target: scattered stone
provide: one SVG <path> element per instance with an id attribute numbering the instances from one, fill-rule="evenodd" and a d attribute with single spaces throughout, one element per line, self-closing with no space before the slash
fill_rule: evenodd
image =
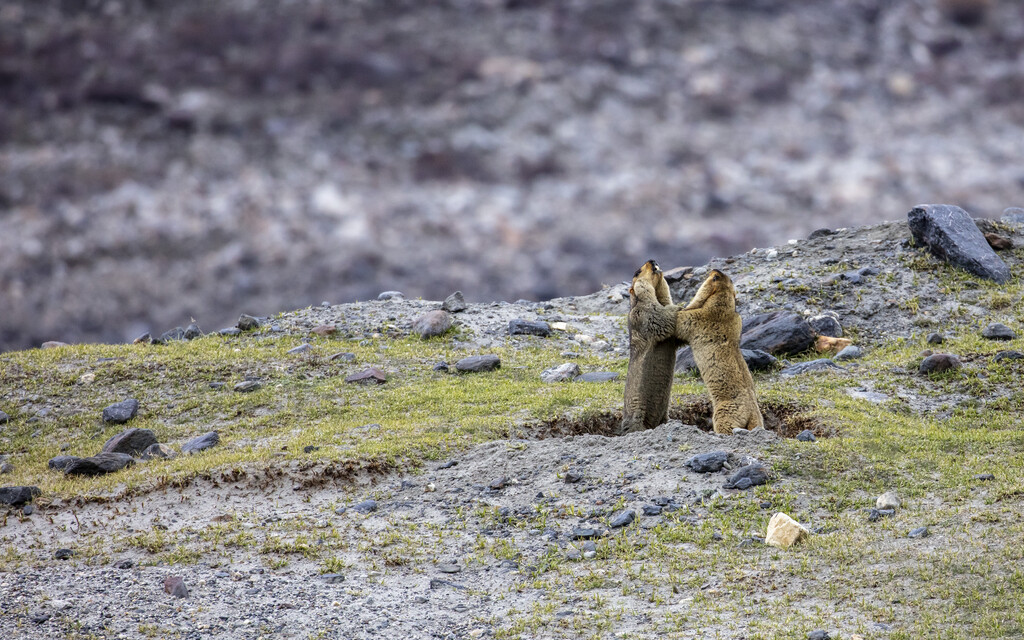
<path id="1" fill-rule="evenodd" d="M 320 450 L 320 447 L 315 445 L 307 445 L 303 448 L 303 452 L 307 454 Z"/>
<path id="2" fill-rule="evenodd" d="M 261 383 L 257 380 L 245 380 L 233 385 L 233 391 L 240 393 L 251 393 L 261 388 Z"/>
<path id="3" fill-rule="evenodd" d="M 810 317 L 807 321 L 810 327 L 817 335 L 838 338 L 843 338 L 843 330 L 837 316 L 834 312 L 827 312 L 820 315 Z"/>
<path id="4" fill-rule="evenodd" d="M 825 284 L 835 284 L 841 281 L 849 282 L 852 284 L 861 284 L 866 276 L 878 275 L 879 269 L 872 267 L 863 267 L 858 269 L 832 275 L 825 279 Z"/>
<path id="5" fill-rule="evenodd" d="M 927 356 L 923 359 L 919 368 L 920 373 L 925 374 L 940 373 L 949 370 L 953 370 L 961 368 L 962 364 L 958 357 L 952 354 L 940 353 Z"/>
<path id="6" fill-rule="evenodd" d="M 447 297 L 446 297 L 442 304 L 442 310 L 452 313 L 457 313 L 463 311 L 468 308 L 468 306 L 461 291 L 456 291 Z"/>
<path id="7" fill-rule="evenodd" d="M 768 479 L 768 474 L 767 469 L 757 462 L 740 468 L 726 481 L 723 488 L 730 489 L 745 490 L 751 487 L 767 483 Z"/>
<path id="8" fill-rule="evenodd" d="M 783 368 L 778 374 L 783 377 L 790 377 L 810 372 L 831 371 L 847 371 L 844 368 L 838 365 L 830 359 L 825 358 L 799 363 Z"/>
<path id="9" fill-rule="evenodd" d="M 351 506 L 351 510 L 361 513 L 367 514 L 376 511 L 378 507 L 377 501 L 371 499 L 366 500 Z"/>
<path id="10" fill-rule="evenodd" d="M 811 232 L 807 237 L 808 240 L 813 240 L 821 237 L 825 237 L 830 236 L 836 233 L 830 229 L 826 228 L 820 228 Z"/>
<path id="11" fill-rule="evenodd" d="M 236 325 L 237 328 L 241 331 L 247 331 L 257 329 L 259 326 L 259 322 L 257 318 L 246 314 L 241 314 Z"/>
<path id="12" fill-rule="evenodd" d="M 215 446 L 220 442 L 218 431 L 211 431 L 191 439 L 181 446 L 181 453 L 188 454 L 196 453 Z"/>
<path id="13" fill-rule="evenodd" d="M 564 478 L 564 482 L 567 484 L 574 484 L 582 481 L 584 477 L 582 473 L 570 470 L 565 473 Z"/>
<path id="14" fill-rule="evenodd" d="M 863 350 L 859 347 L 855 345 L 849 345 L 842 349 L 833 359 L 837 361 L 847 361 L 861 358 L 863 355 Z"/>
<path id="15" fill-rule="evenodd" d="M 354 383 L 371 385 L 374 384 L 380 385 L 385 383 L 387 379 L 386 374 L 380 369 L 376 367 L 370 367 L 362 371 L 350 375 L 345 378 L 345 383 Z"/>
<path id="16" fill-rule="evenodd" d="M 1003 341 L 1016 339 L 1017 335 L 1012 329 L 1005 325 L 1000 323 L 991 323 L 982 330 L 982 337 L 991 340 L 999 340 Z"/>
<path id="17" fill-rule="evenodd" d="M 11 473 L 14 471 L 14 465 L 4 459 L 3 461 L 0 461 L 0 475 Z"/>
<path id="18" fill-rule="evenodd" d="M 100 453 L 94 456 L 83 458 L 74 458 L 62 469 L 66 475 L 72 475 L 93 476 L 116 472 L 135 463 L 134 457 L 124 453 Z"/>
<path id="19" fill-rule="evenodd" d="M 452 319 L 448 312 L 443 310 L 432 310 L 422 315 L 413 323 L 412 330 L 424 339 L 442 335 L 448 331 L 452 326 Z"/>
<path id="20" fill-rule="evenodd" d="M 1001 235 L 993 233 L 984 233 L 983 235 L 991 248 L 997 251 L 1000 251 L 1013 249 L 1014 245 L 1011 239 Z"/>
<path id="21" fill-rule="evenodd" d="M 893 509 L 899 508 L 902 504 L 901 500 L 895 491 L 888 491 L 877 497 L 875 507 L 880 510 Z"/>
<path id="22" fill-rule="evenodd" d="M 720 471 L 728 462 L 730 457 L 729 453 L 725 451 L 715 451 L 707 453 L 699 454 L 691 457 L 683 464 L 696 473 L 711 473 Z"/>
<path id="23" fill-rule="evenodd" d="M 34 513 L 34 506 L 31 504 L 25 504 L 22 508 L 22 512 L 24 516 L 28 516 Z"/>
<path id="24" fill-rule="evenodd" d="M 908 222 L 914 239 L 919 245 L 928 247 L 932 254 L 975 275 L 989 279 L 1001 284 L 1010 279 L 1009 268 L 995 253 L 969 214 L 959 207 L 951 205 L 920 205 L 908 212 Z"/>
<path id="25" fill-rule="evenodd" d="M 5 424 L 9 422 L 9 415 L 2 411 L 0 411 L 0 424 Z"/>
<path id="26" fill-rule="evenodd" d="M 343 574 L 335 573 L 322 574 L 321 579 L 328 584 L 337 584 L 342 582 L 346 579 Z"/>
<path id="27" fill-rule="evenodd" d="M 332 335 L 337 332 L 337 327 L 334 325 L 328 324 L 330 325 L 320 325 L 312 329 L 311 333 L 322 337 L 326 337 Z"/>
<path id="28" fill-rule="evenodd" d="M 155 433 L 149 429 L 142 429 L 132 428 L 115 435 L 106 441 L 101 450 L 102 452 L 115 453 L 124 453 L 133 456 L 138 456 L 148 448 L 158 442 Z"/>
<path id="29" fill-rule="evenodd" d="M 831 636 L 827 631 L 823 630 L 814 630 L 807 635 L 807 640 L 831 640 Z"/>
<path id="30" fill-rule="evenodd" d="M 1024 352 L 1013 350 L 1003 350 L 1005 351 L 1000 351 L 995 355 L 994 360 L 997 363 L 1003 360 L 1015 360 L 1024 359 Z"/>
<path id="31" fill-rule="evenodd" d="M 77 457 L 68 455 L 61 455 L 50 459 L 48 462 L 48 469 L 63 471 L 74 461 L 78 459 Z"/>
<path id="32" fill-rule="evenodd" d="M 540 376 L 542 381 L 546 383 L 552 383 L 570 381 L 581 375 L 581 368 L 575 363 L 568 362 L 557 366 L 549 368 L 543 371 Z"/>
<path id="33" fill-rule="evenodd" d="M 203 335 L 201 330 L 197 324 L 193 322 L 188 325 L 185 329 L 183 333 L 183 338 L 186 340 L 192 340 L 200 337 Z"/>
<path id="34" fill-rule="evenodd" d="M 167 576 L 164 581 L 164 591 L 169 594 L 177 598 L 188 598 L 189 593 L 182 577 L 176 576 Z"/>
<path id="35" fill-rule="evenodd" d="M 52 618 L 51 614 L 43 612 L 33 614 L 29 617 L 30 621 L 35 624 L 42 624 L 46 622 Z"/>
<path id="36" fill-rule="evenodd" d="M 62 560 L 66 560 L 71 558 L 75 555 L 72 549 L 62 548 L 57 550 L 54 554 L 55 559 Z"/>
<path id="37" fill-rule="evenodd" d="M 927 336 L 927 343 L 932 344 L 942 344 L 945 339 L 941 333 L 933 332 Z"/>
<path id="38" fill-rule="evenodd" d="M 448 363 L 443 361 L 436 364 L 432 367 L 432 371 L 447 372 L 450 370 Z"/>
<path id="39" fill-rule="evenodd" d="M 799 314 L 786 311 L 776 311 L 758 315 L 745 319 L 741 336 L 741 348 L 751 350 L 761 350 L 776 356 L 781 355 L 794 355 L 808 350 L 814 344 L 814 334 L 806 320 Z"/>
<path id="40" fill-rule="evenodd" d="M 0 487 L 0 504 L 16 507 L 31 502 L 37 496 L 41 494 L 40 489 L 35 486 L 7 486 L 5 487 Z"/>
<path id="41" fill-rule="evenodd" d="M 112 404 L 103 409 L 102 415 L 104 422 L 110 422 L 118 424 L 123 424 L 136 416 L 139 408 L 139 401 L 133 398 L 130 398 L 123 401 Z"/>
<path id="42" fill-rule="evenodd" d="M 798 434 L 796 437 L 797 440 L 803 442 L 815 442 L 817 439 L 812 430 L 806 429 Z"/>
<path id="43" fill-rule="evenodd" d="M 894 509 L 883 509 L 871 508 L 869 514 L 868 518 L 870 522 L 875 522 L 883 518 L 892 516 L 896 513 Z"/>
<path id="44" fill-rule="evenodd" d="M 240 334 L 242 332 L 238 328 L 234 327 L 226 327 L 228 328 L 223 328 L 218 331 L 218 334 L 224 336 L 235 336 Z"/>
<path id="45" fill-rule="evenodd" d="M 509 335 L 532 335 L 542 337 L 550 336 L 551 330 L 547 322 L 541 321 L 529 321 L 521 319 L 514 319 L 509 322 Z"/>
<path id="46" fill-rule="evenodd" d="M 596 529 L 588 527 L 577 527 L 572 530 L 570 534 L 570 539 L 574 540 L 591 539 L 598 537 L 599 533 Z"/>
<path id="47" fill-rule="evenodd" d="M 50 349 L 68 346 L 68 344 L 63 342 L 57 341 L 46 341 L 41 344 L 41 349 Z"/>
<path id="48" fill-rule="evenodd" d="M 609 524 L 611 528 L 620 528 L 629 525 L 635 520 L 636 515 L 635 511 L 630 509 L 621 513 L 611 520 Z"/>
<path id="49" fill-rule="evenodd" d="M 909 532 L 908 537 L 912 539 L 921 538 L 927 537 L 929 534 L 929 530 L 927 526 L 923 526 L 914 529 Z"/>
<path id="50" fill-rule="evenodd" d="M 447 469 L 452 468 L 458 465 L 458 460 L 451 460 L 437 467 L 438 470 L 443 470 Z"/>
<path id="51" fill-rule="evenodd" d="M 777 512 L 770 520 L 767 529 L 767 533 L 765 539 L 765 544 L 784 549 L 792 546 L 804 538 L 809 534 L 808 530 L 785 513 Z"/>
<path id="52" fill-rule="evenodd" d="M 1004 210 L 1001 219 L 1002 222 L 1014 224 L 1024 224 L 1024 208 L 1016 207 L 1009 207 Z"/>
<path id="53" fill-rule="evenodd" d="M 152 342 L 152 335 L 148 332 L 146 332 L 136 338 L 132 342 L 132 344 L 148 344 Z"/>
<path id="54" fill-rule="evenodd" d="M 312 348 L 311 344 L 305 343 L 288 350 L 286 354 L 291 354 L 291 355 L 304 353 L 310 351 Z"/>
<path id="55" fill-rule="evenodd" d="M 455 563 L 443 563 L 438 565 L 438 570 L 442 573 L 449 574 L 453 574 L 458 573 L 462 571 L 462 567 Z"/>
<path id="56" fill-rule="evenodd" d="M 995 480 L 994 474 L 990 473 L 979 474 L 974 476 L 974 480 L 985 481 L 990 481 Z"/>
<path id="57" fill-rule="evenodd" d="M 663 508 L 662 506 L 654 505 L 644 505 L 642 508 L 643 515 L 648 516 L 657 516 L 662 514 Z"/>
<path id="58" fill-rule="evenodd" d="M 356 359 L 356 354 L 349 352 L 339 352 L 330 356 L 328 360 L 332 361 L 339 360 L 339 359 L 345 362 L 354 362 Z"/>
<path id="59" fill-rule="evenodd" d="M 509 483 L 509 479 L 506 477 L 502 477 L 489 482 L 488 488 L 493 491 L 497 491 L 501 490 L 506 487 Z"/>
<path id="60" fill-rule="evenodd" d="M 162 344 L 173 341 L 181 341 L 185 339 L 185 329 L 179 326 L 162 333 L 159 339 L 153 342 Z"/>
<path id="61" fill-rule="evenodd" d="M 773 356 L 767 352 L 759 349 L 740 349 L 741 354 L 748 367 L 752 371 L 768 371 L 776 369 L 779 365 L 778 360 Z"/>
<path id="62" fill-rule="evenodd" d="M 394 300 L 400 300 L 404 299 L 404 294 L 399 291 L 390 290 L 382 292 L 378 295 L 377 300 L 381 301 Z"/>
<path id="63" fill-rule="evenodd" d="M 458 360 L 455 366 L 457 371 L 462 372 L 487 372 L 499 369 L 501 365 L 500 358 L 496 355 L 488 354 L 486 355 L 471 356 Z"/>
<path id="64" fill-rule="evenodd" d="M 114 563 L 113 567 L 117 569 L 125 570 L 134 567 L 134 561 L 130 559 L 125 559 Z"/>
<path id="65" fill-rule="evenodd" d="M 608 382 L 616 380 L 619 378 L 619 374 L 616 372 L 598 371 L 600 372 L 590 372 L 581 374 L 573 379 L 574 382 Z"/>
<path id="66" fill-rule="evenodd" d="M 147 461 L 157 459 L 170 459 L 174 458 L 178 455 L 172 448 L 167 445 L 158 443 L 154 443 L 145 449 L 141 455 L 141 459 Z"/>

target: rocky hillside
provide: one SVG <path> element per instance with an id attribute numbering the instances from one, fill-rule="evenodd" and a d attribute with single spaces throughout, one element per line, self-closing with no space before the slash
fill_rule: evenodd
<path id="1" fill-rule="evenodd" d="M 0 11 L 0 349 L 27 348 L 47 340 L 120 342 L 197 319 L 204 329 L 226 324 L 238 308 L 259 314 L 320 303 L 370 299 L 383 289 L 401 289 L 411 298 L 439 299 L 458 288 L 472 301 L 583 295 L 632 273 L 638 256 L 658 255 L 665 264 L 692 264 L 805 235 L 815 228 L 861 225 L 901 217 L 910 202 L 952 201 L 985 218 L 1024 202 L 1018 143 L 1024 116 L 1024 5 L 1008 0 L 863 0 L 505 1 L 249 2 L 47 2 L 8 0 Z"/>
<path id="2" fill-rule="evenodd" d="M 926 207 L 906 221 L 816 233 L 809 239 L 670 271 L 675 297 L 685 301 L 708 268 L 721 268 L 736 279 L 749 349 L 766 349 L 778 360 L 753 373 L 767 429 L 722 436 L 710 433 L 708 405 L 700 378 L 680 372 L 673 387 L 672 421 L 653 430 L 615 437 L 627 360 L 625 284 L 541 303 L 465 303 L 455 294 L 434 303 L 387 293 L 378 300 L 239 319 L 237 326 L 203 336 L 121 346 L 67 345 L 0 355 L 0 637 L 22 640 L 41 638 L 579 638 L 1007 638 L 1024 630 L 1022 519 L 1024 324 L 1024 227 L 1018 214 L 978 223 L 950 207 Z M 816 335 L 850 340 L 841 353 L 815 350 Z M 771 525 L 790 515 L 792 539 L 779 540 Z M 754 328 L 775 326 L 772 339 L 753 342 Z"/>

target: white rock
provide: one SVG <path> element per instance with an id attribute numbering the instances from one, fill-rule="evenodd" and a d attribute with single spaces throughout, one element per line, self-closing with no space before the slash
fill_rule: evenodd
<path id="1" fill-rule="evenodd" d="M 566 322 L 552 322 L 548 324 L 552 330 L 562 331 L 566 331 L 568 327 Z"/>
<path id="2" fill-rule="evenodd" d="M 876 509 L 894 509 L 899 508 L 902 504 L 901 500 L 895 491 L 889 491 L 879 496 L 876 500 Z"/>
<path id="3" fill-rule="evenodd" d="M 804 538 L 809 534 L 808 530 L 785 513 L 778 512 L 771 519 L 768 524 L 765 542 L 766 544 L 780 548 L 788 548 Z"/>
<path id="4" fill-rule="evenodd" d="M 766 253 L 766 259 L 768 260 L 772 260 L 776 259 L 778 255 L 778 251 L 777 250 L 773 248 L 774 249 L 769 249 Z"/>
<path id="5" fill-rule="evenodd" d="M 547 383 L 551 383 L 569 381 L 580 375 L 581 371 L 580 367 L 575 363 L 567 362 L 555 367 L 548 368 L 541 373 L 541 380 Z"/>

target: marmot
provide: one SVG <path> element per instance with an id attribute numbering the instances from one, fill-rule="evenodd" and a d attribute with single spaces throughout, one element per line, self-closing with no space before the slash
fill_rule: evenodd
<path id="1" fill-rule="evenodd" d="M 624 407 L 620 433 L 626 433 L 655 427 L 667 421 L 677 350 L 681 343 L 674 337 L 677 323 L 675 311 L 680 308 L 672 304 L 669 288 L 656 261 L 649 260 L 635 272 L 630 289 L 630 310 L 628 318 L 629 360 L 625 386 Z"/>
<path id="2" fill-rule="evenodd" d="M 674 342 L 689 342 L 698 368 L 711 396 L 713 411 L 713 428 L 716 433 L 731 434 L 734 428 L 752 429 L 763 426 L 763 419 L 756 399 L 753 380 L 748 367 L 741 354 L 739 345 L 743 321 L 735 309 L 736 297 L 735 286 L 727 275 L 717 270 L 712 270 L 686 308 L 676 313 L 677 322 Z"/>

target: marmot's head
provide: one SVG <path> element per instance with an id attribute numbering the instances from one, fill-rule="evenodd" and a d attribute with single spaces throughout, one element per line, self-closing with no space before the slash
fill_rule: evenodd
<path id="1" fill-rule="evenodd" d="M 635 272 L 629 292 L 631 297 L 631 307 L 635 305 L 637 301 L 653 302 L 655 301 L 664 306 L 672 303 L 670 291 L 661 268 L 655 260 L 651 259 L 646 262 Z"/>
<path id="2" fill-rule="evenodd" d="M 731 279 L 724 273 L 716 269 L 711 271 L 686 308 L 691 309 L 713 305 L 720 308 L 735 310 L 737 296 L 735 287 Z"/>

